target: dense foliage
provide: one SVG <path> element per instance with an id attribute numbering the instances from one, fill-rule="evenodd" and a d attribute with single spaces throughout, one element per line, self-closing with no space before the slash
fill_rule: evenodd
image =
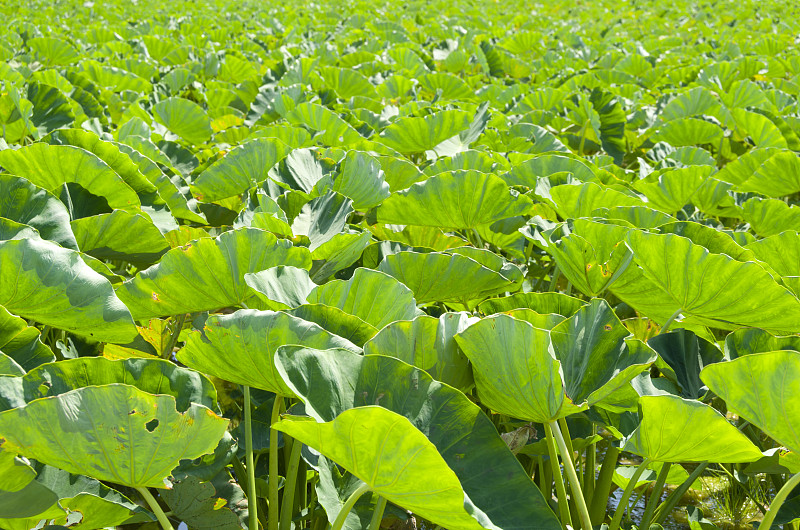
<path id="1" fill-rule="evenodd" d="M 0 45 L 0 528 L 153 528 L 307 530 L 371 528 L 526 529 L 660 527 L 673 515 L 697 530 L 757 520 L 762 528 L 798 528 L 800 465 L 800 65 L 795 7 L 784 1 L 521 3 L 507 0 L 440 2 L 113 2 L 64 0 L 3 4 Z M 727 514 L 704 515 L 698 496 L 714 479 L 729 509 Z"/>

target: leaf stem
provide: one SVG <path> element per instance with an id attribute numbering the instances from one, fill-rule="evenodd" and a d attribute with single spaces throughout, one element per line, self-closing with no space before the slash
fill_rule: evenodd
<path id="1" fill-rule="evenodd" d="M 149 491 L 146 487 L 134 487 L 143 497 L 155 515 L 164 530 L 174 530 L 168 518 L 153 495 Z"/>
<path id="2" fill-rule="evenodd" d="M 593 524 L 598 525 L 602 523 L 605 518 L 606 512 L 606 508 L 613 483 L 613 478 L 620 450 L 610 441 L 604 457 L 603 463 L 599 472 L 595 486 L 595 491 L 591 501 L 590 513 Z"/>
<path id="3" fill-rule="evenodd" d="M 647 504 L 639 526 L 641 528 L 649 528 L 653 516 L 656 508 L 659 504 L 663 488 L 666 482 L 672 463 L 667 462 L 663 464 L 655 482 L 651 496 Z"/>
<path id="4" fill-rule="evenodd" d="M 687 479 L 666 498 L 656 510 L 654 523 L 661 524 L 680 499 L 708 466 L 708 462 L 704 462 L 697 466 L 697 467 Z"/>
<path id="5" fill-rule="evenodd" d="M 291 526 L 298 471 L 300 462 L 301 450 L 303 445 L 300 441 L 295 439 L 292 444 L 289 461 L 286 472 L 286 480 L 284 484 L 284 491 L 280 515 L 280 530 L 291 530 Z"/>
<path id="6" fill-rule="evenodd" d="M 760 525 L 759 526 L 759 530 L 770 530 L 770 529 L 779 510 L 789 495 L 800 482 L 800 473 L 797 473 L 789 479 L 779 491 L 771 503 L 769 508 Z"/>
<path id="7" fill-rule="evenodd" d="M 379 530 L 380 526 L 387 503 L 387 499 L 382 496 L 378 496 L 378 498 L 374 512 L 370 524 L 369 530 Z"/>
<path id="8" fill-rule="evenodd" d="M 269 530 L 279 530 L 279 504 L 278 483 L 279 479 L 278 466 L 278 432 L 272 426 L 279 420 L 281 408 L 283 404 L 283 396 L 276 394 L 274 399 L 270 422 L 269 457 L 269 480 L 268 484 L 269 508 L 268 516 Z"/>
<path id="9" fill-rule="evenodd" d="M 186 314 L 184 313 L 179 317 L 170 337 L 170 338 L 161 355 L 162 359 L 169 359 L 171 356 L 180 334 L 184 325 L 186 318 Z"/>
<path id="10" fill-rule="evenodd" d="M 584 530 L 592 530 L 591 520 L 577 473 L 572 459 L 573 455 L 566 443 L 559 427 L 559 422 L 553 421 L 549 422 L 550 427 L 557 443 L 564 467 L 570 482 L 572 494 L 572 498 L 576 505 Z M 563 424 L 567 425 L 565 419 Z"/>
<path id="11" fill-rule="evenodd" d="M 556 445 L 550 423 L 544 423 L 544 425 L 553 478 L 556 488 L 558 500 L 558 505 L 561 521 L 563 527 L 572 526 L 572 520 L 570 514 L 567 498 L 565 484 L 558 461 Z"/>
<path id="12" fill-rule="evenodd" d="M 244 413 L 245 433 L 247 484 L 248 492 L 249 530 L 258 530 L 258 519 L 257 500 L 255 476 L 255 466 L 253 456 L 252 423 L 251 412 L 251 398 L 249 386 L 244 386 Z"/>
<path id="13" fill-rule="evenodd" d="M 348 515 L 360 497 L 369 490 L 369 486 L 365 483 L 363 483 L 350 495 L 340 511 L 333 525 L 331 530 L 341 530 L 343 527 Z"/>
<path id="14" fill-rule="evenodd" d="M 674 313 L 673 313 L 661 328 L 659 334 L 665 334 L 678 316 L 679 316 L 681 312 L 681 308 L 680 308 Z"/>
<path id="15" fill-rule="evenodd" d="M 646 458 L 638 467 L 626 486 L 622 498 L 618 504 L 611 523 L 609 526 L 609 530 L 619 530 L 622 519 L 627 507 L 631 495 L 635 489 L 637 483 L 643 472 L 651 462 L 649 458 Z"/>

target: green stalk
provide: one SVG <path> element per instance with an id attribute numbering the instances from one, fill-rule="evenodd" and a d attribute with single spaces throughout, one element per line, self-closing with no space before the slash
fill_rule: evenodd
<path id="1" fill-rule="evenodd" d="M 244 386 L 244 414 L 245 432 L 246 454 L 246 462 L 249 516 L 248 525 L 249 530 L 258 530 L 258 519 L 257 500 L 255 476 L 255 466 L 253 458 L 252 424 L 251 413 L 251 398 L 249 386 Z"/>
<path id="2" fill-rule="evenodd" d="M 387 499 L 379 495 L 370 525 L 369 530 L 379 530 L 380 526 L 387 503 Z"/>
<path id="3" fill-rule="evenodd" d="M 545 494 L 545 483 L 544 462 L 542 456 L 537 456 L 536 464 L 537 468 L 537 472 L 539 481 L 539 489 Z"/>
<path id="4" fill-rule="evenodd" d="M 569 510 L 565 486 L 565 484 L 558 461 L 556 445 L 550 423 L 545 423 L 544 425 L 553 478 L 556 488 L 558 500 L 558 506 L 562 524 L 565 528 L 568 526 L 572 527 L 572 522 Z"/>
<path id="5" fill-rule="evenodd" d="M 268 489 L 269 505 L 268 522 L 269 526 L 269 530 L 279 530 L 279 513 L 278 509 L 279 503 L 278 484 L 279 480 L 278 465 L 278 432 L 271 427 L 279 420 L 280 412 L 283 402 L 283 397 L 276 393 L 273 405 L 270 424 L 269 475 Z"/>
<path id="6" fill-rule="evenodd" d="M 571 485 L 572 498 L 576 505 L 581 521 L 584 530 L 592 530 L 591 520 L 572 457 L 572 453 L 569 449 L 567 445 L 557 422 L 551 421 L 549 424 L 558 445 L 558 449 L 562 456 L 562 461 Z M 562 422 L 566 425 L 566 421 Z"/>
<path id="7" fill-rule="evenodd" d="M 663 524 L 663 522 L 680 499 L 686 492 L 694 482 L 702 473 L 708 465 L 708 462 L 704 462 L 697 466 L 697 467 L 688 478 L 665 499 L 657 509 L 654 518 L 654 523 Z"/>
<path id="8" fill-rule="evenodd" d="M 295 439 L 292 444 L 289 460 L 286 472 L 286 480 L 284 486 L 283 502 L 280 515 L 280 530 L 291 530 L 295 492 L 301 453 L 302 443 Z"/>
<path id="9" fill-rule="evenodd" d="M 644 529 L 648 529 L 656 508 L 659 504 L 661 495 L 672 464 L 668 462 L 662 465 L 662 467 L 655 482 L 651 496 L 648 502 L 639 527 Z"/>
<path id="10" fill-rule="evenodd" d="M 168 518 L 156 500 L 146 487 L 136 487 L 135 489 L 141 494 L 155 515 L 164 530 L 174 530 Z"/>
<path id="11" fill-rule="evenodd" d="M 598 525 L 602 523 L 605 518 L 607 505 L 613 483 L 613 478 L 620 450 L 610 441 L 609 446 L 606 451 L 595 485 L 595 491 L 592 500 L 590 510 L 590 514 L 594 525 Z"/>
<path id="12" fill-rule="evenodd" d="M 477 248 L 479 248 L 483 249 L 485 245 L 477 230 L 478 229 L 472 228 L 472 233 L 474 236 L 477 244 Z"/>
<path id="13" fill-rule="evenodd" d="M 584 470 L 584 477 L 583 484 L 586 501 L 589 506 L 592 506 L 594 498 L 595 484 L 596 460 L 596 443 L 592 443 L 586 448 Z M 595 428 L 593 424 L 593 435 L 595 432 Z M 592 513 L 590 508 L 590 518 Z"/>
<path id="14" fill-rule="evenodd" d="M 299 462 L 298 474 L 297 489 L 295 504 L 292 512 L 297 513 L 301 512 L 304 507 L 309 506 L 308 502 L 308 492 L 307 469 L 305 461 L 301 458 Z M 301 523 L 300 528 L 307 526 L 305 523 Z"/>
<path id="15" fill-rule="evenodd" d="M 661 329 L 658 334 L 663 334 L 667 333 L 668 330 L 676 318 L 680 315 L 681 311 L 681 309 L 679 309 L 673 313 L 661 328 Z"/>
<path id="16" fill-rule="evenodd" d="M 330 530 L 341 530 L 345 522 L 348 515 L 359 498 L 365 493 L 369 491 L 369 487 L 365 482 L 355 490 L 348 498 L 338 515 Z"/>
<path id="17" fill-rule="evenodd" d="M 165 347 L 161 354 L 161 358 L 165 359 L 169 359 L 171 356 L 174 348 L 177 343 L 180 333 L 184 325 L 186 318 L 186 314 L 182 314 L 179 318 Z"/>
<path id="18" fill-rule="evenodd" d="M 800 473 L 797 473 L 791 477 L 780 490 L 771 503 L 769 508 L 760 525 L 759 526 L 759 530 L 770 530 L 776 516 L 779 510 L 789 495 L 800 482 Z"/>
<path id="19" fill-rule="evenodd" d="M 250 492 L 248 487 L 249 481 L 247 471 L 241 462 L 238 457 L 237 458 L 233 458 L 231 462 L 233 466 L 236 476 L 236 478 L 243 490 Z"/>
<path id="20" fill-rule="evenodd" d="M 553 271 L 551 275 L 551 280 L 550 284 L 548 288 L 548 292 L 554 292 L 557 282 L 560 276 L 560 271 L 557 265 L 555 265 Z"/>
<path id="21" fill-rule="evenodd" d="M 609 526 L 609 530 L 619 530 L 622 519 L 627 507 L 631 495 L 635 489 L 635 486 L 644 470 L 646 469 L 651 460 L 646 458 L 638 467 L 625 488 L 624 492 L 615 512 L 611 523 Z"/>

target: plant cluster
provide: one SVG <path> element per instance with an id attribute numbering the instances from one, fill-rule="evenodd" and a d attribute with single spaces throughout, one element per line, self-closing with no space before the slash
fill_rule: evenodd
<path id="1" fill-rule="evenodd" d="M 800 465 L 800 55 L 795 47 L 796 7 L 776 0 L 555 3 L 488 1 L 269 3 L 37 0 L 3 8 L 6 29 L 0 36 L 0 524 L 4 530 L 134 528 L 313 530 L 370 528 L 527 529 L 660 528 L 688 491 L 723 476 L 732 514 L 746 501 L 756 507 L 761 528 L 798 528 Z M 697 506 L 685 511 L 692 529 L 715 528 Z"/>

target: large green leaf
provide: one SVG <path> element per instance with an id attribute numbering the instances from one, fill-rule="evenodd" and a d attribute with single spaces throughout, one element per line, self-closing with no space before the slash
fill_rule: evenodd
<path id="1" fill-rule="evenodd" d="M 454 339 L 455 334 L 459 333 L 478 320 L 465 313 L 445 313 L 437 319 L 426 315 L 417 317 L 412 321 L 400 321 L 389 324 L 364 345 L 364 353 L 368 355 L 381 355 L 395 357 L 425 371 L 435 379 L 459 389 L 466 390 L 473 385 L 472 372 L 467 359 L 459 349 Z"/>
<path id="2" fill-rule="evenodd" d="M 216 238 L 203 238 L 192 242 L 187 246 L 173 249 L 166 253 L 158 264 L 138 274 L 119 289 L 118 294 L 129 308 L 136 319 L 212 310 L 241 304 L 254 295 L 245 282 L 244 275 L 279 265 L 292 266 L 309 269 L 311 265 L 310 254 L 307 249 L 292 246 L 288 240 L 279 240 L 273 235 L 258 229 L 244 228 L 227 232 Z"/>
<path id="3" fill-rule="evenodd" d="M 203 144 L 209 140 L 213 132 L 210 125 L 210 119 L 199 105 L 187 99 L 175 97 L 171 97 L 160 101 L 154 105 L 152 110 L 156 121 L 163 125 L 171 132 L 191 144 Z"/>
<path id="4" fill-rule="evenodd" d="M 434 302 L 454 302 L 470 307 L 473 300 L 479 300 L 501 292 L 518 290 L 520 285 L 499 271 L 487 268 L 470 257 L 454 254 L 432 252 L 422 253 L 404 251 L 387 256 L 379 265 L 378 270 L 395 278 L 411 289 L 417 302 L 422 304 Z M 468 283 L 463 280 L 469 278 Z"/>
<path id="5" fill-rule="evenodd" d="M 349 151 L 341 165 L 341 171 L 333 180 L 332 190 L 352 199 L 354 208 L 359 211 L 364 211 L 379 204 L 390 195 L 390 188 L 386 182 L 384 173 L 378 160 L 369 154 L 357 151 Z"/>
<path id="6" fill-rule="evenodd" d="M 52 243 L 29 239 L 0 242 L 0 304 L 11 313 L 97 340 L 107 342 L 128 343 L 138 335 L 129 311 L 117 297 L 111 285 L 106 279 L 86 265 L 78 252 L 62 248 Z"/>
<path id="7" fill-rule="evenodd" d="M 700 402 L 669 395 L 641 396 L 640 401 L 641 423 L 625 443 L 624 449 L 655 461 L 666 462 L 724 462 L 728 463 L 751 462 L 760 459 L 763 455 L 750 440 L 713 408 Z"/>
<path id="8" fill-rule="evenodd" d="M 307 236 L 310 242 L 309 251 L 314 251 L 343 231 L 347 223 L 348 216 L 353 212 L 352 201 L 344 196 L 334 192 L 328 192 L 304 204 L 292 222 L 291 227 L 293 234 Z"/>
<path id="9" fill-rule="evenodd" d="M 78 388 L 120 383 L 136 387 L 140 390 L 153 394 L 171 395 L 175 398 L 177 410 L 182 412 L 188 409 L 191 403 L 197 403 L 212 409 L 217 407 L 216 389 L 213 384 L 206 376 L 188 369 L 180 367 L 169 361 L 154 358 L 140 359 L 111 360 L 101 357 L 82 357 L 44 364 L 28 372 L 22 379 L 24 396 L 26 402 L 45 397 L 57 396 Z"/>
<path id="10" fill-rule="evenodd" d="M 634 253 L 634 261 L 641 266 L 645 276 L 661 290 L 661 301 L 673 308 L 673 313 L 679 310 L 685 316 L 687 321 L 724 329 L 734 329 L 740 326 L 752 326 L 770 330 L 797 331 L 800 317 L 800 301 L 777 283 L 760 265 L 751 262 L 743 263 L 722 254 L 714 254 L 685 238 L 673 234 L 659 235 L 632 230 L 628 235 L 628 243 Z M 625 293 L 617 291 L 612 287 L 616 294 L 636 308 L 636 299 L 626 297 Z"/>
<path id="11" fill-rule="evenodd" d="M 707 367 L 701 372 L 700 377 L 714 393 L 724 399 L 729 409 L 759 428 L 771 437 L 795 453 L 800 453 L 800 380 L 796 376 L 800 367 L 800 353 L 793 351 L 777 351 L 743 356 L 728 362 L 718 363 Z"/>
<path id="12" fill-rule="evenodd" d="M 448 466 L 432 443 L 404 417 L 381 407 L 371 406 L 350 409 L 343 412 L 332 422 L 318 423 L 301 418 L 287 418 L 277 423 L 274 428 L 291 436 L 315 449 L 366 482 L 370 490 L 392 502 L 435 523 L 455 529 L 476 529 L 485 528 L 477 521 L 484 514 L 477 512 L 474 519 L 467 510 L 465 495 L 457 476 Z"/>
<path id="13" fill-rule="evenodd" d="M 219 417 L 202 405 L 192 404 L 186 412 L 180 414 L 175 408 L 175 397 L 149 394 L 131 386 L 115 384 L 104 386 L 82 388 L 52 397 L 35 400 L 24 406 L 0 413 L 0 436 L 3 440 L 3 448 L 71 472 L 132 487 L 167 487 L 165 480 L 182 458 L 194 458 L 212 451 L 226 431 L 228 420 Z"/>
<path id="14" fill-rule="evenodd" d="M 58 198 L 45 190 L 34 185 L 26 179 L 9 175 L 0 175 L 0 217 L 33 227 L 38 231 L 42 238 L 53 241 L 66 248 L 78 250 L 75 238 L 69 225 L 70 219 L 68 210 Z"/>
<path id="15" fill-rule="evenodd" d="M 667 333 L 662 333 L 648 340 L 648 345 L 654 349 L 659 355 L 661 361 L 657 365 L 662 374 L 677 384 L 681 390 L 681 396 L 688 399 L 701 399 L 708 390 L 700 379 L 699 374 L 705 366 L 722 361 L 724 357 L 722 352 L 712 343 L 698 336 L 689 330 L 681 329 Z"/>
<path id="16" fill-rule="evenodd" d="M 32 326 L 28 326 L 24 319 L 12 315 L 0 305 L 0 351 L 10 357 L 27 371 L 32 369 L 41 364 L 56 360 L 51 350 L 41 342 L 39 330 Z"/>
<path id="17" fill-rule="evenodd" d="M 512 529 L 533 528 L 557 528 L 558 524 L 543 498 L 500 437 L 489 419 L 462 393 L 433 379 L 425 372 L 396 359 L 377 355 L 362 357 L 340 350 L 317 351 L 309 349 L 288 348 L 278 351 L 275 362 L 290 388 L 305 402 L 306 411 L 319 421 L 331 421 L 345 410 L 375 403 L 405 417 L 434 444 L 450 468 L 455 472 L 471 502 L 486 514 L 496 527 Z"/>
<path id="18" fill-rule="evenodd" d="M 155 263 L 171 247 L 155 224 L 141 214 L 136 214 L 122 210 L 116 210 L 111 213 L 101 214 L 72 221 L 71 226 L 80 250 L 83 252 L 99 259 L 128 261 L 140 266 Z"/>
<path id="19" fill-rule="evenodd" d="M 380 134 L 380 141 L 389 147 L 403 154 L 418 153 L 431 150 L 444 141 L 458 134 L 470 126 L 471 118 L 467 112 L 458 110 L 445 110 L 422 117 L 408 117 L 400 118 L 385 129 Z"/>
<path id="20" fill-rule="evenodd" d="M 217 161 L 196 177 L 192 186 L 193 193 L 199 200 L 213 202 L 240 194 L 264 182 L 268 177 L 269 170 L 289 153 L 290 149 L 284 143 L 271 138 L 260 138 L 245 143 L 233 149 L 221 159 Z"/>
<path id="21" fill-rule="evenodd" d="M 551 340 L 556 357 L 561 363 L 566 394 L 573 403 L 579 404 L 585 402 L 592 406 L 610 407 L 614 406 L 635 407 L 635 394 L 633 403 L 616 404 L 612 395 L 625 388 L 631 396 L 630 380 L 649 368 L 656 359 L 656 352 L 641 342 L 630 337 L 630 333 L 604 299 L 594 299 L 551 330 Z"/>
<path id="22" fill-rule="evenodd" d="M 382 203 L 377 212 L 378 222 L 458 229 L 470 229 L 489 224 L 499 220 L 527 213 L 532 205 L 530 199 L 512 192 L 499 177 L 474 170 L 465 170 L 439 174 L 419 183 L 413 185 L 407 190 L 394 193 Z"/>
<path id="23" fill-rule="evenodd" d="M 416 303 L 413 292 L 407 287 L 389 275 L 381 272 L 363 268 L 358 268 L 349 280 L 334 280 L 315 288 L 306 298 L 310 304 L 323 304 L 335 307 L 355 316 L 379 329 L 396 320 L 412 320 L 416 315 Z"/>
<path id="24" fill-rule="evenodd" d="M 472 363 L 476 386 L 482 402 L 492 410 L 521 419 L 543 423 L 579 412 L 588 406 L 584 403 L 574 404 L 565 393 L 561 363 L 555 357 L 549 331 L 534 328 L 530 323 L 501 314 L 485 318 L 455 336 L 456 342 Z"/>
<path id="25" fill-rule="evenodd" d="M 68 145 L 51 145 L 44 143 L 36 143 L 16 150 L 7 150 L 0 152 L 0 164 L 9 172 L 25 178 L 35 185 L 52 192 L 60 191 L 65 184 L 76 183 L 89 192 L 107 201 L 109 207 L 127 210 L 134 210 L 141 206 L 140 200 L 135 191 L 110 167 L 98 157 L 86 150 Z"/>
<path id="26" fill-rule="evenodd" d="M 190 332 L 185 347 L 178 352 L 178 359 L 187 366 L 229 381 L 286 395 L 292 394 L 276 371 L 273 359 L 275 352 L 280 346 L 292 344 L 324 349 L 337 347 L 360 351 L 354 344 L 325 330 L 316 324 L 282 312 L 241 310 L 229 315 L 209 317 L 202 330 Z"/>
<path id="27" fill-rule="evenodd" d="M 280 266 L 253 273 L 249 273 L 244 276 L 245 281 L 257 294 L 268 309 L 277 310 L 294 308 L 306 303 L 308 294 L 317 286 L 311 281 L 308 270 L 295 267 Z"/>

